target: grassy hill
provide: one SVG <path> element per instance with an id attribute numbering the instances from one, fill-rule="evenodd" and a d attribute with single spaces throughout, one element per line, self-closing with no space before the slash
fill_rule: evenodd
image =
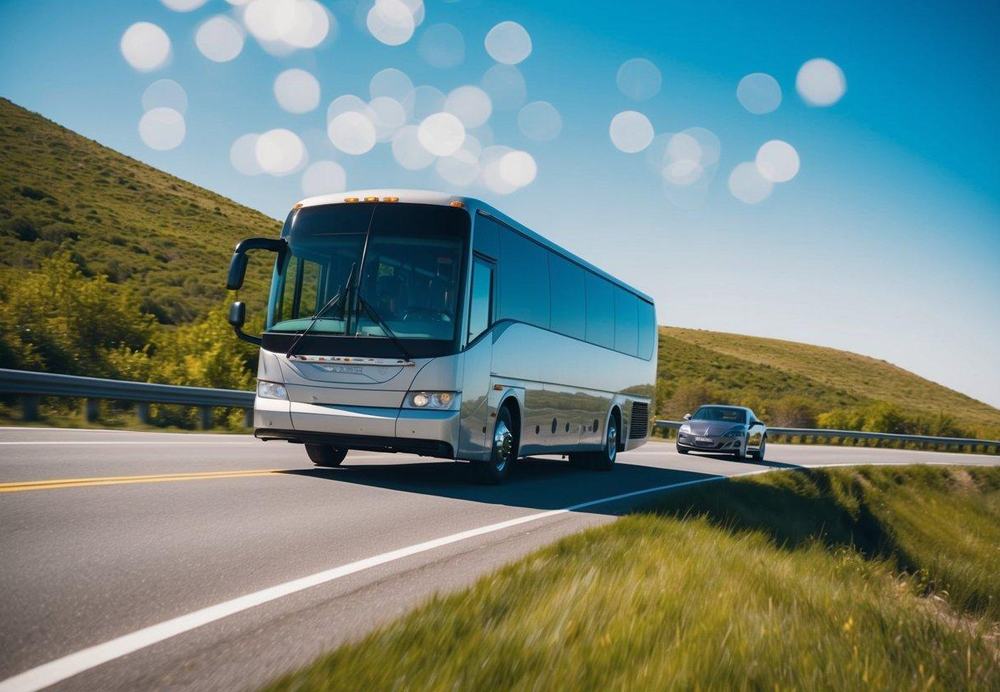
<path id="1" fill-rule="evenodd" d="M 226 301 L 225 278 L 228 259 L 237 240 L 254 235 L 274 236 L 281 227 L 277 221 L 214 193 L 174 177 L 100 145 L 0 97 L 0 219 L 0 267 L 29 270 L 60 248 L 68 250 L 87 276 L 106 275 L 111 283 L 134 288 L 144 310 L 166 325 L 194 321 Z M 267 280 L 263 266 L 248 274 L 248 293 L 258 306 Z"/>
<path id="2" fill-rule="evenodd" d="M 930 381 L 884 361 L 835 349 L 774 339 L 672 327 L 660 327 L 658 413 L 663 416 L 681 416 L 697 404 L 713 398 L 752 406 L 773 425 L 857 427 L 857 418 L 876 410 L 882 417 L 899 418 L 900 433 L 917 420 L 925 427 L 942 429 L 932 434 L 976 434 L 995 437 L 1000 433 L 1000 411 L 980 401 Z"/>

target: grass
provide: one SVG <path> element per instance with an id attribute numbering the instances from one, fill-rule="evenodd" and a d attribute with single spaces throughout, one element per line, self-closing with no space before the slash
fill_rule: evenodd
<path id="1" fill-rule="evenodd" d="M 706 372 L 710 380 L 726 391 L 743 392 L 760 392 L 762 398 L 769 399 L 787 392 L 798 394 L 811 399 L 820 410 L 861 405 L 880 400 L 899 406 L 905 411 L 927 415 L 950 414 L 967 427 L 984 429 L 1000 436 L 1000 410 L 884 361 L 835 349 L 781 340 L 675 327 L 660 327 L 662 355 L 665 340 L 670 347 L 665 360 L 661 354 L 661 375 L 677 372 Z M 693 358 L 700 362 L 725 364 L 724 370 L 714 372 L 704 367 L 681 370 L 684 360 Z M 766 381 L 757 384 L 751 380 L 755 377 Z"/>
<path id="2" fill-rule="evenodd" d="M 269 690 L 640 689 L 997 689 L 1000 685 L 1000 653 L 996 633 L 1000 586 L 1000 469 L 900 467 L 780 472 L 678 492 L 657 505 L 607 526 L 566 538 L 483 579 L 465 591 L 435 599 L 396 622 L 274 683 Z"/>
<path id="3" fill-rule="evenodd" d="M 228 199 L 129 158 L 0 98 L 0 166 L 6 172 L 0 179 L 0 266 L 8 272 L 38 267 L 42 259 L 60 248 L 70 250 L 88 275 L 106 274 L 111 282 L 133 287 L 142 297 L 142 308 L 165 324 L 181 324 L 196 320 L 226 301 L 225 279 L 228 261 L 237 240 L 253 235 L 276 236 L 281 223 Z M 245 293 L 249 309 L 261 311 L 269 276 L 265 263 L 251 261 Z"/>

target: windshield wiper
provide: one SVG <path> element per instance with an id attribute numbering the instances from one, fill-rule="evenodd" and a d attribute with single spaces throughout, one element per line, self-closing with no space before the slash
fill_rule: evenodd
<path id="1" fill-rule="evenodd" d="M 377 323 L 386 335 L 393 343 L 404 358 L 409 361 L 413 359 L 412 358 L 400 340 L 388 325 L 378 314 L 375 310 L 359 292 L 357 297 L 360 305 L 365 310 L 375 323 Z"/>
<path id="2" fill-rule="evenodd" d="M 298 345 L 321 317 L 329 310 L 340 302 L 345 291 L 349 290 L 355 269 L 357 263 L 352 263 L 352 266 L 345 282 L 339 288 L 336 294 L 321 307 L 312 317 L 310 322 L 304 330 L 297 335 L 290 345 L 286 352 L 286 357 L 290 357 L 293 353 Z M 343 306 L 340 313 L 343 317 Z"/>

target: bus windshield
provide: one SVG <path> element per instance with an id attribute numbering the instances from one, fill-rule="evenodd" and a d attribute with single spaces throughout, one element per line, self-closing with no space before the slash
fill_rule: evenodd
<path id="1" fill-rule="evenodd" d="M 386 328 L 399 339 L 454 340 L 459 319 L 458 302 L 462 284 L 462 269 L 469 233 L 469 215 L 464 210 L 450 207 L 396 203 L 351 203 L 302 208 L 292 213 L 283 232 L 289 247 L 282 266 L 276 268 L 271 297 L 269 330 L 275 332 L 299 332 L 309 327 L 317 313 L 321 311 L 309 333 L 364 337 L 387 337 Z"/>

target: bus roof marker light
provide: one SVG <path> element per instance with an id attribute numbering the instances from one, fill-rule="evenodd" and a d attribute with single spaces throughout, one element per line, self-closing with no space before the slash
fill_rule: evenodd
<path id="1" fill-rule="evenodd" d="M 399 201 L 399 198 L 395 196 L 387 196 L 382 198 L 383 203 L 384 202 L 388 202 L 390 203 Z"/>
<path id="2" fill-rule="evenodd" d="M 374 196 L 368 196 L 364 198 L 365 203 L 366 202 L 376 202 L 378 201 L 378 197 Z"/>
<path id="3" fill-rule="evenodd" d="M 454 200 L 450 202 L 450 206 L 458 208 L 465 208 L 466 206 L 467 205 L 463 202 L 458 200 Z"/>
<path id="4" fill-rule="evenodd" d="M 354 203 L 359 202 L 359 198 L 357 197 L 346 197 L 344 200 L 345 203 Z"/>

